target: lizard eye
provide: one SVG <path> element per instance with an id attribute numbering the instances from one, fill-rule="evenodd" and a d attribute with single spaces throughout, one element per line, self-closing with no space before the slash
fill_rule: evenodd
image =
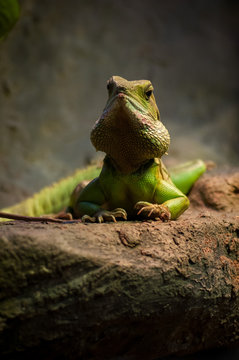
<path id="1" fill-rule="evenodd" d="M 153 92 L 153 90 L 147 90 L 145 94 L 147 99 L 149 99 Z"/>
<path id="2" fill-rule="evenodd" d="M 112 89 L 113 85 L 112 81 L 109 80 L 107 83 L 107 90 L 110 92 Z"/>

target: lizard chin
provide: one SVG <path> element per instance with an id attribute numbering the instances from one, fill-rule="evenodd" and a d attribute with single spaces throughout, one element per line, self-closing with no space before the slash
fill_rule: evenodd
<path id="1" fill-rule="evenodd" d="M 153 158 L 159 158 L 167 152 L 170 142 L 170 137 L 168 131 L 159 119 L 155 118 L 134 98 L 124 93 L 120 92 L 109 101 L 101 116 L 97 121 L 91 132 L 91 140 L 96 150 L 105 152 L 113 161 L 119 169 L 123 169 L 124 172 L 130 172 L 136 170 L 144 163 Z"/>

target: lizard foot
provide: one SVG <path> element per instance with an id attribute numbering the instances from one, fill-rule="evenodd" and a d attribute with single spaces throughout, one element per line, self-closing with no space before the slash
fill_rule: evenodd
<path id="1" fill-rule="evenodd" d="M 143 216 L 146 217 L 156 220 L 160 219 L 163 221 L 165 221 L 170 220 L 171 216 L 171 214 L 167 207 L 161 204 L 153 204 L 146 202 L 142 201 L 140 201 L 135 204 L 135 209 L 138 210 L 137 215 L 139 215 L 142 213 Z"/>
<path id="2" fill-rule="evenodd" d="M 117 208 L 111 211 L 103 210 L 101 210 L 94 214 L 94 216 L 92 217 L 88 215 L 84 215 L 82 218 L 82 222 L 93 222 L 91 223 L 97 222 L 101 223 L 105 221 L 114 222 L 116 223 L 117 222 L 116 218 L 122 218 L 125 220 L 127 220 L 127 214 L 125 210 L 121 208 Z"/>

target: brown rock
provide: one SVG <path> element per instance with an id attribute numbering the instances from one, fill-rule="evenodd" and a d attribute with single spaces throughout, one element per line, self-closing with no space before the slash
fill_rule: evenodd
<path id="1" fill-rule="evenodd" d="M 19 359 L 19 354 L 23 354 L 25 359 L 154 359 L 172 354 L 187 354 L 212 347 L 239 345 L 239 216 L 238 172 L 230 175 L 208 174 L 198 181 L 191 193 L 192 207 L 177 220 L 166 223 L 150 221 L 146 222 L 119 222 L 115 224 L 63 224 L 10 222 L 0 224 L 0 349 L 1 359 Z"/>
<path id="2" fill-rule="evenodd" d="M 219 210 L 223 210 L 229 212 L 239 212 L 239 170 L 223 172 L 223 174 L 220 170 L 216 170 L 211 173 L 206 173 L 203 177 L 199 179 L 194 186 L 193 190 L 190 195 L 191 204 L 197 207 L 206 207 L 210 209 Z"/>

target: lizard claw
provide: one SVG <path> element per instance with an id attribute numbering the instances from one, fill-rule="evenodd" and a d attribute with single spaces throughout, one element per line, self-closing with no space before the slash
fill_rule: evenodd
<path id="1" fill-rule="evenodd" d="M 165 205 L 161 204 L 153 204 L 146 202 L 142 201 L 140 201 L 135 204 L 135 209 L 138 210 L 137 215 L 139 215 L 142 213 L 143 216 L 146 217 L 157 220 L 158 218 L 164 221 L 170 220 L 171 216 L 171 214 L 169 210 Z"/>
<path id="2" fill-rule="evenodd" d="M 94 223 L 95 222 L 102 223 L 106 221 L 113 222 L 117 222 L 116 218 L 122 218 L 125 220 L 127 220 L 127 214 L 125 210 L 121 208 L 117 208 L 111 211 L 105 210 L 101 210 L 94 214 L 94 216 L 92 217 L 88 215 L 84 215 L 82 218 L 82 222 L 90 222 Z"/>
<path id="3" fill-rule="evenodd" d="M 96 219 L 96 217 L 92 217 L 88 215 L 83 215 L 81 219 L 83 223 L 87 222 L 91 222 L 92 223 L 97 222 Z"/>

